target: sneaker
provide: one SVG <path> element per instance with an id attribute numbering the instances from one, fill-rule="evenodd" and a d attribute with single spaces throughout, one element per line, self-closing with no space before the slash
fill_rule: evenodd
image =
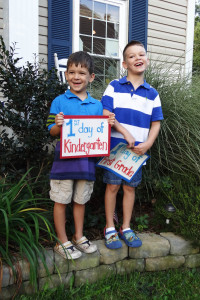
<path id="1" fill-rule="evenodd" d="M 76 248 L 83 252 L 88 254 L 97 251 L 97 246 L 91 242 L 84 236 L 79 240 L 77 242 L 74 237 L 73 237 L 72 241 Z"/>
<path id="2" fill-rule="evenodd" d="M 118 249 L 122 247 L 122 244 L 120 240 L 119 241 L 119 237 L 117 231 L 115 230 L 110 231 L 109 234 L 113 234 L 108 238 L 106 238 L 106 228 L 104 228 L 105 244 L 106 247 L 110 249 Z"/>
<path id="3" fill-rule="evenodd" d="M 54 248 L 54 251 L 66 259 L 76 259 L 80 257 L 81 255 L 82 257 L 82 253 L 74 247 L 70 241 L 67 241 L 67 242 L 61 245 L 57 244 L 56 245 Z"/>
<path id="4" fill-rule="evenodd" d="M 135 234 L 133 230 L 128 230 L 125 232 L 122 231 L 122 228 L 120 228 L 119 235 L 120 238 L 125 242 L 127 246 L 136 248 L 142 246 L 142 242 L 139 237 Z"/>

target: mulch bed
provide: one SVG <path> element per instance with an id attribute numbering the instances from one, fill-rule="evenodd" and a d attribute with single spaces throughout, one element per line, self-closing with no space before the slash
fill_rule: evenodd
<path id="1" fill-rule="evenodd" d="M 155 221 L 154 212 L 154 208 L 152 204 L 153 203 L 146 202 L 140 203 L 142 202 L 136 202 L 134 206 L 134 209 L 132 217 L 132 226 L 134 230 L 138 233 L 137 229 L 137 225 L 134 218 L 142 216 L 146 214 L 148 215 L 148 228 L 142 230 L 142 232 L 151 233 L 149 232 L 158 234 L 163 231 L 163 225 L 159 224 Z M 84 232 L 88 239 L 95 240 L 103 239 L 104 237 L 104 232 L 103 234 L 105 224 L 98 224 L 98 226 L 97 227 L 87 228 L 85 223 L 84 226 L 85 229 Z M 122 214 L 122 208 L 118 200 L 117 204 L 117 208 L 118 224 L 116 222 L 116 228 L 120 229 L 118 228 L 121 226 L 123 217 Z M 105 212 L 101 209 L 102 210 L 93 211 L 94 215 L 101 213 L 104 217 L 105 220 Z"/>
<path id="2" fill-rule="evenodd" d="M 98 222 L 93 226 L 87 226 L 87 220 L 84 224 L 84 235 L 90 240 L 97 240 L 104 239 L 105 214 L 104 205 L 104 199 L 100 198 L 98 199 L 93 199 L 86 205 L 90 207 L 89 213 L 91 220 L 93 216 L 101 216 Z M 156 222 L 154 212 L 154 205 L 150 202 L 144 202 L 136 201 L 134 207 L 132 218 L 132 222 L 131 226 L 138 234 L 137 225 L 134 218 L 142 216 L 146 214 L 148 215 L 148 228 L 142 230 L 142 233 L 154 233 L 158 234 L 163 231 L 163 226 L 158 222 Z M 118 231 L 122 223 L 122 199 L 117 199 L 117 206 L 118 225 L 116 222 L 116 228 Z M 72 231 L 70 228 L 70 223 L 71 221 L 67 218 L 66 225 L 67 235 L 69 240 L 71 240 L 73 235 Z M 44 246 L 51 247 L 55 246 L 55 241 L 50 241 L 45 239 Z M 72 215 L 72 205 L 70 213 Z M 88 213 L 86 208 L 86 215 Z M 72 216 L 71 220 L 73 220 Z M 87 215 L 86 218 L 87 219 Z"/>

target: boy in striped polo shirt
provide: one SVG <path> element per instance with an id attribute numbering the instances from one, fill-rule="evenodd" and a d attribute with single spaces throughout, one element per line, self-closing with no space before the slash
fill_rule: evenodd
<path id="1" fill-rule="evenodd" d="M 111 148 L 122 142 L 127 143 L 127 148 L 133 149 L 136 154 L 141 155 L 145 154 L 152 146 L 159 133 L 160 127 L 160 121 L 163 117 L 159 93 L 144 80 L 144 73 L 149 63 L 144 45 L 141 42 L 132 40 L 126 45 L 123 52 L 123 66 L 127 71 L 127 76 L 117 80 L 113 80 L 108 86 L 105 91 L 101 101 L 103 105 L 103 114 L 107 115 L 111 112 L 115 113 L 115 123 L 111 131 Z M 130 223 L 135 199 L 135 188 L 140 184 L 142 176 L 142 167 L 133 178 L 131 182 L 127 182 L 106 169 L 104 172 L 103 182 L 107 184 L 106 188 L 105 197 L 106 226 L 104 230 L 106 248 L 115 249 L 122 247 L 119 237 L 130 247 L 139 247 L 143 244 L 139 238 L 130 227 Z M 123 185 L 123 223 L 118 233 L 115 228 L 113 219 L 116 203 L 116 197 L 121 184 Z"/>

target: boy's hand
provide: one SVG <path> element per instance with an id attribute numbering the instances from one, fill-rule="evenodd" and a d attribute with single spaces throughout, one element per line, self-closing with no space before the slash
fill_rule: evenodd
<path id="1" fill-rule="evenodd" d="M 141 155 L 145 154 L 152 146 L 159 133 L 160 127 L 160 121 L 154 121 L 151 123 L 151 127 L 150 129 L 148 138 L 146 142 L 141 143 L 136 146 L 135 146 L 133 150 L 136 154 Z"/>
<path id="2" fill-rule="evenodd" d="M 144 142 L 142 143 L 141 143 L 134 147 L 133 151 L 135 151 L 133 152 L 139 155 L 144 155 L 150 148 L 151 146 L 147 143 L 149 142 Z"/>
<path id="3" fill-rule="evenodd" d="M 128 144 L 127 148 L 132 149 L 134 148 L 135 142 L 135 138 L 127 131 L 124 135 L 124 139 L 126 140 Z"/>
<path id="4" fill-rule="evenodd" d="M 63 124 L 64 120 L 64 116 L 63 112 L 60 112 L 60 113 L 56 115 L 55 120 L 56 125 L 59 127 L 61 127 Z"/>
<path id="5" fill-rule="evenodd" d="M 109 113 L 109 115 L 107 116 L 109 116 L 108 120 L 108 124 L 110 124 L 112 128 L 113 124 L 114 126 L 115 120 L 115 114 L 113 113 Z"/>

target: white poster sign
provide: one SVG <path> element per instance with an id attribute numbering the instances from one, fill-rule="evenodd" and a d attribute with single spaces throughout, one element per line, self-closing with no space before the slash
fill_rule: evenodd
<path id="1" fill-rule="evenodd" d="M 64 122 L 61 131 L 60 156 L 60 158 L 72 158 L 85 157 L 106 156 L 110 156 L 110 126 L 108 123 L 108 116 L 64 116 Z"/>
<path id="2" fill-rule="evenodd" d="M 133 150 L 127 148 L 127 144 L 121 143 L 120 143 L 112 149 L 109 157 L 105 157 L 100 160 L 97 164 L 98 167 L 104 168 L 114 173 L 125 180 L 129 182 L 131 181 L 134 176 L 142 166 L 148 159 L 150 155 L 143 154 L 145 155 L 137 155 L 137 154 L 133 152 Z"/>

